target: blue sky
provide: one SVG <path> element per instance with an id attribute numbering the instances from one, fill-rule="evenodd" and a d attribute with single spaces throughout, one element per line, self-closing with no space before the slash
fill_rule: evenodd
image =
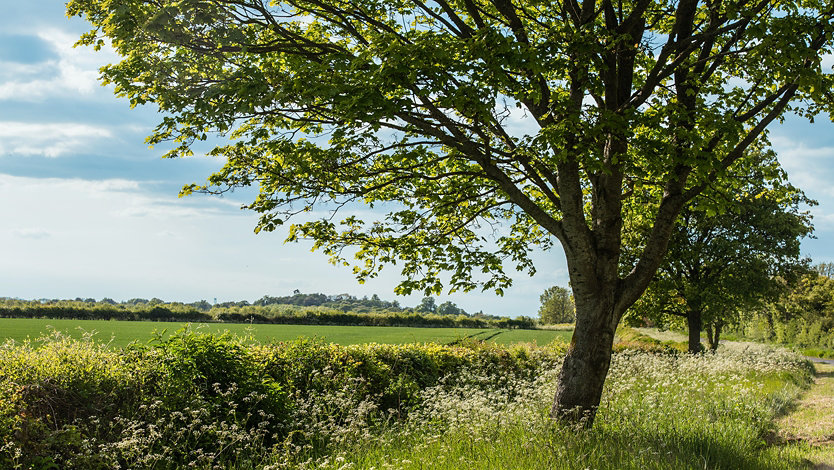
<path id="1" fill-rule="evenodd" d="M 283 232 L 254 235 L 255 215 L 238 209 L 244 195 L 235 194 L 222 198 L 197 197 L 176 198 L 182 184 L 201 181 L 222 163 L 205 157 L 174 160 L 161 160 L 162 148 L 148 149 L 143 140 L 159 118 L 153 108 L 132 109 L 96 81 L 99 66 L 118 59 L 114 54 L 71 46 L 87 25 L 79 19 L 66 19 L 61 2 L 0 0 L 4 14 L 0 18 L 0 221 L 0 296 L 40 298 L 110 297 L 116 299 L 159 297 L 168 300 L 254 300 L 264 295 L 288 295 L 296 288 L 303 292 L 348 293 L 399 300 L 404 305 L 417 305 L 421 296 L 395 297 L 392 290 L 399 280 L 397 269 L 385 269 L 380 278 L 359 286 L 348 269 L 331 266 L 324 255 L 310 252 L 308 244 L 283 244 Z M 813 125 L 794 117 L 771 130 L 771 139 L 792 181 L 821 203 L 813 209 L 817 239 L 803 242 L 803 253 L 818 262 L 834 260 L 834 132 L 834 126 L 824 115 Z M 467 310 L 503 315 L 536 315 L 539 294 L 552 285 L 568 285 L 563 256 L 558 248 L 537 256 L 537 274 L 531 278 L 519 273 L 513 286 L 503 297 L 477 292 L 439 297 L 439 301 L 451 300 Z"/>

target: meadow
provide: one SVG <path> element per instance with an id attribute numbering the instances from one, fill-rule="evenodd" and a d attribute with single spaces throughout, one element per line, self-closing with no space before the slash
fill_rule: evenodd
<path id="1" fill-rule="evenodd" d="M 640 343 L 640 333 L 623 334 L 630 342 L 617 348 L 595 425 L 591 430 L 556 424 L 547 416 L 566 344 L 558 341 L 542 346 L 525 343 L 502 345 L 470 338 L 451 344 L 335 344 L 309 338 L 270 344 L 201 329 L 179 331 L 148 344 L 122 349 L 83 336 L 80 340 L 55 332 L 36 341 L 7 342 L 0 347 L 0 468 L 135 469 L 450 469 L 473 468 L 496 469 L 808 469 L 803 445 L 776 442 L 775 418 L 786 413 L 813 377 L 809 364 L 791 352 L 753 344 L 723 348 L 714 354 L 686 355 L 656 342 Z"/>
<path id="2" fill-rule="evenodd" d="M 298 338 L 314 338 L 342 345 L 370 343 L 395 344 L 432 342 L 446 344 L 466 338 L 476 338 L 499 344 L 510 344 L 522 342 L 532 342 L 542 345 L 558 340 L 570 341 L 571 330 L 539 330 L 472 328 L 394 327 L 360 326 L 300 325 L 221 323 L 193 323 L 192 327 L 204 332 L 221 333 L 225 331 L 262 343 L 267 343 L 294 340 Z M 146 343 L 160 337 L 165 338 L 189 323 L 174 322 L 128 321 L 59 319 L 28 319 L 0 318 L 0 342 L 11 339 L 20 342 L 28 338 L 33 339 L 58 331 L 69 337 L 78 338 L 91 334 L 99 341 L 114 347 L 124 347 L 133 342 Z"/>

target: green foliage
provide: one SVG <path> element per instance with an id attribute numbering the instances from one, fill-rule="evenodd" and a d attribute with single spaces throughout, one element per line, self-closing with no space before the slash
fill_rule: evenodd
<path id="1" fill-rule="evenodd" d="M 434 298 L 430 296 L 427 296 L 422 299 L 420 304 L 417 308 L 418 311 L 426 313 L 433 313 L 437 311 L 436 303 Z"/>
<path id="2" fill-rule="evenodd" d="M 541 305 L 538 313 L 540 322 L 544 324 L 548 324 L 571 323 L 575 321 L 575 306 L 569 290 L 559 286 L 554 286 L 547 289 L 540 297 Z"/>
<path id="3" fill-rule="evenodd" d="M 665 260 L 643 298 L 632 307 L 629 314 L 634 324 L 648 319 L 659 325 L 675 324 L 674 316 L 687 317 L 697 316 L 698 328 L 703 323 L 708 329 L 742 322 L 746 313 L 776 298 L 787 289 L 787 285 L 808 270 L 808 260 L 800 256 L 800 240 L 812 233 L 811 217 L 806 208 L 817 203 L 806 198 L 803 192 L 791 185 L 772 151 L 755 151 L 740 161 L 735 170 L 748 176 L 745 183 L 733 187 L 730 193 L 718 187 L 707 191 L 682 212 L 679 223 L 673 233 Z M 722 200 L 723 210 L 716 206 L 716 200 Z"/>
<path id="4" fill-rule="evenodd" d="M 729 352 L 693 357 L 678 355 L 632 330 L 620 330 L 618 336 L 632 345 L 614 356 L 613 373 L 597 429 L 588 432 L 552 424 L 547 418 L 555 376 L 568 344 L 558 343 L 545 348 L 522 345 L 507 347 L 466 339 L 453 346 L 430 344 L 337 346 L 313 340 L 247 345 L 242 338 L 184 330 L 148 346 L 115 351 L 102 344 L 54 335 L 37 343 L 2 345 L 0 355 L 0 467 L 49 469 L 164 468 L 328 468 L 340 458 L 379 459 L 406 469 L 420 461 L 460 468 L 458 453 L 470 448 L 467 459 L 489 458 L 509 468 L 526 468 L 525 462 L 554 462 L 553 468 L 583 468 L 593 461 L 619 455 L 617 463 L 634 469 L 661 456 L 660 464 L 683 469 L 703 456 L 710 462 L 733 463 L 734 468 L 773 468 L 761 438 L 771 430 L 770 419 L 785 404 L 784 387 L 793 392 L 809 379 L 808 370 L 793 356 L 752 348 L 742 353 Z M 662 454 L 645 456 L 646 449 L 663 449 Z"/>
<path id="5" fill-rule="evenodd" d="M 828 266 L 822 265 L 801 277 L 797 282 L 775 299 L 752 312 L 749 320 L 738 326 L 735 330 L 740 336 L 756 340 L 817 350 L 817 358 L 834 354 L 834 279 L 820 273 L 827 272 Z"/>
<path id="6" fill-rule="evenodd" d="M 56 300 L 45 302 L 0 298 L 0 318 L 67 318 L 87 320 L 98 319 L 140 321 L 257 323 L 322 325 L 412 326 L 429 327 L 482 328 L 535 328 L 535 323 L 529 318 L 523 317 L 511 318 L 480 314 L 471 316 L 450 302 L 444 302 L 442 312 L 432 314 L 439 307 L 410 309 L 363 308 L 364 300 L 358 306 L 343 299 L 318 305 L 299 305 L 291 303 L 274 302 L 262 299 L 251 306 L 248 302 L 234 302 L 206 309 L 191 304 L 151 302 L 135 299 L 121 304 L 77 300 Z M 308 303 L 301 299 L 300 303 Z"/>
<path id="7" fill-rule="evenodd" d="M 737 2 L 683 4 L 661 1 L 568 8 L 535 2 L 443 4 L 373 1 L 356 4 L 335 4 L 309 0 L 289 3 L 245 2 L 71 0 L 67 5 L 67 15 L 85 17 L 94 27 L 78 43 L 99 48 L 108 40 L 122 60 L 102 68 L 102 79 L 135 106 L 154 102 L 164 117 L 147 142 L 174 142 L 169 157 L 191 155 L 193 146 L 216 133 L 234 139 L 209 151 L 227 162 L 205 185 L 187 185 L 182 194 L 255 185 L 260 193 L 247 207 L 262 214 L 257 230 L 273 230 L 294 215 L 319 207 L 328 211 L 358 203 L 379 207 L 393 200 L 386 213 L 367 221 L 354 214 L 300 222 L 290 227 L 288 240 L 309 237 L 338 264 L 349 263 L 344 246 L 357 245 L 355 272 L 360 281 L 377 275 L 382 265 L 397 263 L 403 276 L 399 291 L 486 288 L 501 292 L 511 282 L 504 265 L 532 273 L 531 249 L 551 246 L 555 236 L 578 261 L 586 250 L 616 251 L 630 201 L 647 202 L 662 221 L 655 236 L 644 239 L 650 264 L 659 255 L 652 250 L 665 244 L 664 229 L 685 202 L 712 183 L 730 187 L 740 180 L 726 169 L 788 109 L 810 117 L 831 108 L 832 75 L 822 69 L 821 55 L 831 52 L 831 12 L 823 4 L 783 0 L 773 4 Z M 524 113 L 532 117 L 530 132 L 517 132 L 510 117 Z M 487 242 L 482 226 L 503 221 L 508 229 Z"/>
<path id="8" fill-rule="evenodd" d="M 69 469 L 140 468 L 226 467 L 259 468 L 277 451 L 290 451 L 296 444 L 322 453 L 330 444 L 351 437 L 343 432 L 362 432 L 406 416 L 423 402 L 422 391 L 469 368 L 524 378 L 550 366 L 564 350 L 564 345 L 546 349 L 521 346 L 506 348 L 470 339 L 452 347 L 433 344 L 387 345 L 366 344 L 346 347 L 310 340 L 263 345 L 245 344 L 245 339 L 224 334 L 212 335 L 186 329 L 150 345 L 114 350 L 89 339 L 78 341 L 56 334 L 37 343 L 4 343 L 0 352 L 0 468 L 65 468 Z"/>
<path id="9" fill-rule="evenodd" d="M 187 156 L 212 135 L 225 138 L 207 154 L 224 159 L 224 165 L 203 184 L 185 185 L 182 196 L 198 191 L 219 194 L 240 187 L 257 187 L 258 195 L 245 207 L 261 214 L 255 231 L 271 231 L 290 221 L 286 241 L 309 239 L 337 265 L 351 266 L 359 283 L 377 276 L 385 265 L 400 269 L 399 293 L 486 290 L 502 294 L 512 281 L 509 269 L 534 274 L 531 252 L 561 243 L 567 259 L 579 325 L 559 400 L 561 411 L 596 408 L 602 387 L 608 359 L 583 357 L 602 352 L 625 311 L 640 297 L 659 266 L 680 210 L 709 187 L 738 189 L 747 175 L 735 173 L 734 165 L 752 146 L 766 143 L 768 125 L 792 111 L 810 118 L 822 113 L 834 114 L 834 77 L 820 59 L 834 50 L 834 12 L 826 2 L 799 0 L 698 2 L 673 0 L 554 2 L 365 0 L 361 2 L 234 0 L 69 0 L 67 15 L 84 17 L 93 27 L 78 42 L 98 49 L 109 43 L 122 61 L 101 68 L 101 79 L 134 106 L 155 103 L 162 117 L 147 143 L 174 143 L 167 157 Z M 645 226 L 631 258 L 621 257 L 623 241 L 633 226 Z M 305 218 L 313 209 L 325 215 Z"/>

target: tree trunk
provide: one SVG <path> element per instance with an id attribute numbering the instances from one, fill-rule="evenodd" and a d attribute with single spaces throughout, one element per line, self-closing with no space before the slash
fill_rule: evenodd
<path id="1" fill-rule="evenodd" d="M 559 377 L 559 383 L 550 415 L 555 419 L 588 428 L 592 426 L 600 402 L 604 384 L 610 365 L 616 322 L 612 304 L 603 301 L 596 304 L 594 310 L 581 312 L 581 307 L 577 304 L 577 321 L 570 346 L 564 361 Z"/>
<path id="2" fill-rule="evenodd" d="M 716 351 L 719 344 L 722 327 L 721 323 L 715 322 L 714 324 L 712 323 L 707 324 L 706 329 L 709 349 L 712 351 Z"/>
<path id="3" fill-rule="evenodd" d="M 688 335 L 688 351 L 693 354 L 701 352 L 703 349 L 700 340 L 700 335 L 702 327 L 702 315 L 700 310 L 689 310 L 687 313 Z"/>

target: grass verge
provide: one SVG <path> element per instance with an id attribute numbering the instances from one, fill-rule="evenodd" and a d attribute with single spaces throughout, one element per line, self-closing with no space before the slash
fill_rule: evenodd
<path id="1" fill-rule="evenodd" d="M 369 440 L 352 443 L 313 464 L 308 468 L 443 469 L 477 468 L 492 469 L 767 469 L 806 468 L 803 449 L 768 445 L 766 438 L 774 432 L 773 419 L 784 411 L 811 378 L 807 364 L 790 354 L 751 346 L 745 350 L 695 356 L 625 351 L 615 355 L 596 425 L 590 431 L 553 424 L 547 413 L 555 384 L 555 370 L 527 383 L 510 385 L 507 392 L 483 386 L 484 378 L 465 378 L 448 387 L 439 386 L 427 391 L 425 407 L 403 424 Z"/>
<path id="2" fill-rule="evenodd" d="M 548 415 L 565 344 L 542 347 L 525 344 L 509 347 L 468 339 L 454 346 L 431 344 L 342 346 L 307 340 L 276 344 L 256 344 L 228 335 L 219 336 L 186 330 L 152 345 L 115 350 L 90 340 L 79 341 L 56 334 L 36 344 L 7 343 L 0 347 L 0 468 L 133 469 L 381 469 L 542 468 L 565 469 L 769 469 L 804 468 L 808 452 L 801 446 L 771 446 L 766 438 L 775 434 L 774 418 L 783 414 L 812 377 L 808 364 L 794 354 L 754 344 L 695 356 L 661 344 L 648 343 L 636 349 L 620 348 L 613 358 L 596 424 L 590 431 L 553 424 Z M 640 343 L 640 335 L 631 335 L 629 342 Z"/>

